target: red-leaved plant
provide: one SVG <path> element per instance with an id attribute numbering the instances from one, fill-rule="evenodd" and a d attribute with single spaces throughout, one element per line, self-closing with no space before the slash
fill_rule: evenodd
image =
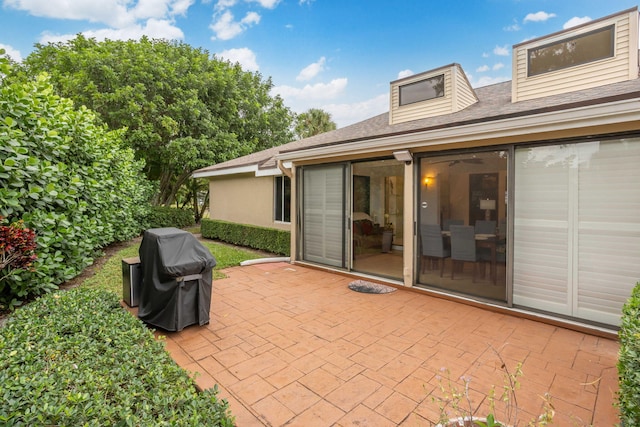
<path id="1" fill-rule="evenodd" d="M 31 229 L 25 227 L 22 220 L 14 222 L 8 225 L 2 224 L 4 218 L 0 216 L 0 282 L 16 272 L 20 270 L 32 270 L 34 261 L 37 259 L 36 251 L 36 241 L 35 232 Z"/>

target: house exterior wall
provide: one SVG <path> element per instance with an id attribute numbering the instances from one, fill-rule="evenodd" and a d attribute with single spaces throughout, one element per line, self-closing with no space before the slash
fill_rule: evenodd
<path id="1" fill-rule="evenodd" d="M 209 183 L 210 191 L 210 215 L 211 219 L 285 230 L 290 230 L 290 223 L 274 222 L 274 176 L 257 177 L 252 173 L 248 174 L 216 177 L 211 178 Z"/>
<path id="2" fill-rule="evenodd" d="M 464 72 L 457 64 L 454 69 L 455 80 L 456 82 L 453 89 L 454 97 L 454 111 L 460 111 L 477 102 L 479 102 Z"/>
<path id="3" fill-rule="evenodd" d="M 638 10 L 634 10 L 616 15 L 582 26 L 547 37 L 520 44 L 513 47 L 512 73 L 513 77 L 512 90 L 512 101 L 516 102 L 596 87 L 637 78 L 638 74 Z M 592 31 L 596 29 L 605 27 L 615 23 L 614 57 L 532 76 L 528 77 L 528 50 L 534 48 Z"/>

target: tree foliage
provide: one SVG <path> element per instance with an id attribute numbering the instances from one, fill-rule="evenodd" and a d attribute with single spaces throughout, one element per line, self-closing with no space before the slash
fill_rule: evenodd
<path id="1" fill-rule="evenodd" d="M 330 113 L 320 109 L 312 108 L 296 116 L 295 132 L 298 139 L 306 138 L 326 132 L 334 130 L 337 128 L 336 123 L 332 119 Z"/>
<path id="2" fill-rule="evenodd" d="M 146 163 L 146 172 L 149 179 L 159 181 L 158 203 L 167 205 L 173 202 L 179 188 L 187 181 L 194 170 L 287 142 L 292 139 L 290 132 L 292 117 L 281 98 L 270 96 L 269 92 L 273 85 L 270 79 L 263 80 L 260 74 L 243 71 L 240 67 L 211 57 L 207 52 L 182 43 L 143 38 L 139 41 L 98 41 L 80 36 L 65 43 L 39 45 L 24 61 L 24 73 L 29 76 L 44 70 L 50 73 L 53 85 L 60 94 L 97 112 L 104 122 L 112 129 L 126 128 L 124 139 Z"/>
<path id="3" fill-rule="evenodd" d="M 38 257 L 33 266 L 35 271 L 23 271 L 6 278 L 0 286 L 0 307 L 17 305 L 26 296 L 44 292 L 73 277 L 91 263 L 96 249 L 118 240 L 125 240 L 139 234 L 141 229 L 140 222 L 145 214 L 149 193 L 142 169 L 144 162 L 135 160 L 133 150 L 124 147 L 122 139 L 123 131 L 110 131 L 98 121 L 94 113 L 83 107 L 76 110 L 71 101 L 55 95 L 46 75 L 40 75 L 34 80 L 26 82 L 12 82 L 8 77 L 0 81 L 0 214 L 10 222 L 23 220 L 25 226 L 35 231 Z M 6 75 L 9 70 L 6 66 L 2 71 Z"/>

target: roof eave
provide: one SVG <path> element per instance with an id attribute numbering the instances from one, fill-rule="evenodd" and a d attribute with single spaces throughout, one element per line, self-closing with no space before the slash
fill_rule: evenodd
<path id="1" fill-rule="evenodd" d="M 402 134 L 374 137 L 344 144 L 328 145 L 285 153 L 277 154 L 276 159 L 284 161 L 304 161 L 361 154 L 376 150 L 394 151 L 400 149 L 405 149 L 453 143 L 522 136 L 531 134 L 606 125 L 640 120 L 640 98 L 634 98 L 599 104 L 594 104 L 556 111 L 547 111 L 539 113 L 479 122 L 456 126 L 414 131 Z"/>
<path id="2" fill-rule="evenodd" d="M 282 175 L 282 171 L 277 167 L 261 168 L 256 164 L 251 165 L 211 170 L 203 170 L 195 171 L 190 178 L 196 179 L 197 178 L 205 178 L 223 176 L 252 173 L 257 177 Z M 285 166 L 291 168 L 291 163 L 289 162 L 285 162 Z"/>

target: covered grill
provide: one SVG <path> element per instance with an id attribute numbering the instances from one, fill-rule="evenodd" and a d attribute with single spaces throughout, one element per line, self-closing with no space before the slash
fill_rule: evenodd
<path id="1" fill-rule="evenodd" d="M 139 252 L 143 278 L 139 298 L 138 317 L 145 322 L 168 331 L 179 331 L 187 326 L 195 324 L 203 325 L 209 322 L 212 285 L 212 271 L 216 264 L 215 258 L 191 233 L 175 228 L 159 228 L 145 230 Z"/>

